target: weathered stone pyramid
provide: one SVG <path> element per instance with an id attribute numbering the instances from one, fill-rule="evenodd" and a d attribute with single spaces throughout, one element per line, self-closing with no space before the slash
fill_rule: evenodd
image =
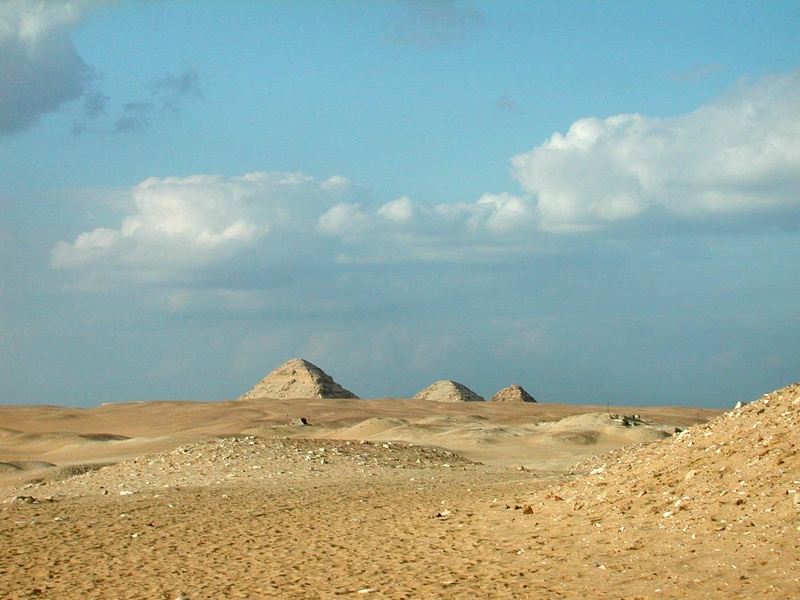
<path id="1" fill-rule="evenodd" d="M 333 398 L 358 399 L 356 395 L 341 386 L 320 368 L 301 358 L 296 358 L 288 361 L 271 372 L 252 389 L 238 398 L 241 399 L 265 397 L 278 399 L 297 398 Z"/>
<path id="2" fill-rule="evenodd" d="M 413 398 L 417 399 L 442 402 L 456 402 L 485 401 L 483 398 L 462 384 L 448 380 L 443 380 L 436 382 L 430 386 L 419 392 Z"/>
<path id="3" fill-rule="evenodd" d="M 519 385 L 512 385 L 497 392 L 489 401 L 494 402 L 510 403 L 529 402 L 536 403 L 535 399 Z"/>

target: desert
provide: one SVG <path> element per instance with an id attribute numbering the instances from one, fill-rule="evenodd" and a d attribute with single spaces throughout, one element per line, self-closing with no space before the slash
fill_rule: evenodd
<path id="1" fill-rule="evenodd" d="M 795 597 L 800 591 L 800 463 L 797 452 L 800 405 L 800 384 L 794 384 L 727 411 L 684 407 L 645 407 L 548 404 L 513 386 L 496 401 L 480 401 L 462 384 L 434 386 L 463 396 L 461 401 L 428 392 L 417 398 L 359 399 L 311 363 L 289 361 L 235 401 L 151 401 L 80 408 L 0 405 L 0 594 L 5 598 L 162 598 L 166 600 L 222 598 L 708 598 Z"/>

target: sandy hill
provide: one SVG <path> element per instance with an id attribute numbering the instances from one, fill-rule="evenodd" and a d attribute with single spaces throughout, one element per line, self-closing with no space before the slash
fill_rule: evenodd
<path id="1" fill-rule="evenodd" d="M 537 402 L 528 392 L 518 385 L 512 385 L 497 392 L 489 401 L 492 402 L 508 402 L 512 403 L 519 402 Z"/>
<path id="2" fill-rule="evenodd" d="M 357 399 L 357 396 L 334 381 L 332 377 L 316 366 L 302 358 L 296 358 L 288 361 L 271 372 L 250 391 L 242 395 L 239 399 L 244 399 L 265 397 L 278 399 L 295 398 L 334 398 Z"/>
<path id="3" fill-rule="evenodd" d="M 460 383 L 449 380 L 442 380 L 436 382 L 418 393 L 413 397 L 416 399 L 441 402 L 483 402 L 484 398 Z"/>
<path id="4" fill-rule="evenodd" d="M 658 443 L 624 447 L 585 461 L 577 470 L 589 468 L 589 475 L 572 488 L 562 490 L 563 497 L 579 502 L 587 508 L 613 512 L 619 510 L 646 512 L 685 526 L 687 522 L 713 521 L 715 513 L 728 528 L 745 526 L 759 515 L 779 512 L 786 515 L 787 523 L 798 520 L 800 503 L 800 384 L 796 383 L 724 414 L 706 423 L 694 426 Z"/>
<path id="5" fill-rule="evenodd" d="M 552 488 L 541 490 L 514 506 L 529 516 L 532 527 L 527 533 L 533 538 L 572 529 L 566 541 L 574 554 L 573 569 L 590 568 L 599 587 L 590 597 L 612 597 L 611 590 L 634 589 L 634 597 L 655 598 L 703 597 L 708 598 L 796 597 L 800 588 L 800 444 L 800 384 L 793 384 L 724 414 L 704 424 L 698 424 L 662 441 L 625 447 L 585 460 L 573 469 L 573 477 Z"/>

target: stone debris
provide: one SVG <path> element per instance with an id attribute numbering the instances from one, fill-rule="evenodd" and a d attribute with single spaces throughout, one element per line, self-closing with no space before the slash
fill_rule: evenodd
<path id="1" fill-rule="evenodd" d="M 251 390 L 238 398 L 240 400 L 255 398 L 271 398 L 278 399 L 301 398 L 324 398 L 359 399 L 357 396 L 334 381 L 332 377 L 316 366 L 302 358 L 295 358 L 285 363 L 272 371 L 265 377 Z"/>
<path id="2" fill-rule="evenodd" d="M 108 495 L 131 496 L 142 492 L 162 489 L 222 485 L 238 481 L 255 485 L 280 482 L 285 476 L 320 477 L 340 475 L 354 478 L 370 476 L 380 469 L 412 469 L 416 470 L 470 468 L 478 465 L 445 449 L 400 442 L 361 441 L 299 438 L 262 438 L 255 436 L 233 436 L 209 441 L 183 445 L 170 452 L 136 458 L 61 481 L 37 483 L 35 487 L 52 498 L 63 496 Z"/>
<path id="3" fill-rule="evenodd" d="M 34 504 L 39 502 L 35 497 L 31 496 L 13 496 L 5 499 L 3 502 L 5 504 Z"/>
<path id="4" fill-rule="evenodd" d="M 536 401 L 528 392 L 518 385 L 511 385 L 497 392 L 488 402 L 518 403 L 523 402 L 535 403 Z"/>
<path id="5" fill-rule="evenodd" d="M 800 383 L 796 383 L 724 414 L 709 422 L 694 426 L 662 441 L 628 446 L 584 460 L 573 468 L 573 474 L 580 476 L 570 483 L 531 500 L 531 504 L 537 512 L 553 508 L 552 499 L 558 496 L 610 526 L 618 520 L 657 516 L 663 519 L 660 526 L 699 535 L 710 531 L 754 531 L 772 526 L 777 519 L 784 524 L 782 531 L 800 529 L 797 513 L 800 506 L 800 435 Z"/>
<path id="6" fill-rule="evenodd" d="M 443 402 L 471 402 L 475 401 L 484 402 L 484 398 L 479 395 L 462 384 L 449 380 L 442 380 L 436 382 L 415 395 L 413 399 Z"/>

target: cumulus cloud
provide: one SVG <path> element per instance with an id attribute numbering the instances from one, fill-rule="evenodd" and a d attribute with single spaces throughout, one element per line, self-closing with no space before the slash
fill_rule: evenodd
<path id="1" fill-rule="evenodd" d="M 511 250 L 522 250 L 536 246 L 529 237 L 535 233 L 535 206 L 529 199 L 507 193 L 495 194 L 486 193 L 474 202 L 440 203 L 432 206 L 418 205 L 405 196 L 373 208 L 366 207 L 361 204 L 338 204 L 320 216 L 317 232 L 323 236 L 334 237 L 342 244 L 335 260 L 344 263 L 374 264 L 424 261 L 429 262 L 480 262 L 497 257 Z"/>
<path id="2" fill-rule="evenodd" d="M 260 286 L 269 273 L 298 264 L 303 269 L 339 263 L 382 263 L 423 260 L 471 260 L 484 254 L 490 247 L 507 247 L 507 239 L 525 240 L 516 234 L 533 229 L 533 204 L 527 199 L 509 194 L 486 194 L 473 203 L 444 203 L 431 207 L 419 206 L 405 196 L 374 207 L 363 190 L 341 175 L 321 181 L 301 173 L 258 173 L 229 177 L 205 175 L 145 179 L 130 191 L 131 209 L 115 227 L 100 227 L 81 233 L 72 242 L 60 241 L 51 252 L 51 264 L 54 269 L 77 272 L 87 286 L 103 286 L 131 282 L 157 285 L 200 286 L 230 285 L 236 271 L 248 273 L 238 277 L 237 287 Z"/>
<path id="3" fill-rule="evenodd" d="M 742 84 L 734 93 L 685 115 L 660 119 L 635 114 L 577 120 L 565 134 L 556 133 L 538 148 L 513 158 L 514 173 L 525 193 L 485 193 L 476 200 L 420 204 L 405 195 L 381 204 L 371 202 L 365 191 L 342 175 L 319 180 L 301 173 L 254 173 L 231 177 L 203 175 L 146 179 L 130 191 L 131 211 L 114 227 L 101 227 L 80 234 L 71 242 L 61 242 L 52 250 L 52 267 L 79 273 L 80 277 L 98 285 L 133 281 L 168 286 L 257 288 L 277 273 L 356 264 L 394 264 L 419 261 L 435 263 L 504 261 L 557 244 L 553 234 L 579 234 L 625 224 L 633 228 L 665 223 L 729 223 L 731 217 L 752 222 L 755 215 L 777 215 L 785 222 L 800 215 L 800 72 Z"/>
<path id="4" fill-rule="evenodd" d="M 87 90 L 95 75 L 94 70 L 81 59 L 70 39 L 70 33 L 85 12 L 96 3 L 88 0 L 67 2 L 36 0 L 6 0 L 0 3 L 0 114 L 0 136 L 26 130 L 34 124 L 41 115 L 56 111 L 65 103 L 79 99 Z"/>
<path id="5" fill-rule="evenodd" d="M 149 178 L 131 189 L 132 214 L 124 217 L 117 228 L 101 227 L 78 235 L 72 243 L 61 242 L 52 250 L 51 263 L 54 268 L 81 271 L 91 278 L 93 284 L 118 283 L 122 280 L 159 284 L 197 282 L 209 269 L 232 260 L 259 260 L 265 265 L 273 264 L 277 256 L 285 257 L 293 238 L 301 240 L 313 233 L 318 221 L 320 206 L 344 205 L 343 200 L 357 197 L 360 190 L 342 177 L 321 182 L 300 173 L 268 173 L 260 172 L 233 177 L 198 175 L 185 177 Z M 303 242 L 297 241 L 294 247 L 301 247 Z"/>
<path id="6" fill-rule="evenodd" d="M 743 82 L 734 92 L 691 113 L 670 118 L 654 118 L 636 114 L 617 115 L 604 119 L 591 117 L 575 121 L 566 134 L 556 133 L 541 146 L 512 158 L 514 173 L 524 191 L 536 200 L 540 229 L 557 232 L 589 231 L 620 222 L 659 215 L 688 219 L 800 208 L 800 82 L 800 70 L 787 75 L 776 75 L 754 82 Z"/>
<path id="7" fill-rule="evenodd" d="M 476 203 L 473 215 L 470 220 L 470 228 L 477 229 L 484 227 L 490 231 L 503 233 L 524 230 L 533 224 L 534 212 L 532 203 L 527 199 L 507 193 L 495 194 L 486 193 Z"/>
<path id="8" fill-rule="evenodd" d="M 349 235 L 357 232 L 365 226 L 368 220 L 367 216 L 361 212 L 359 204 L 340 203 L 334 206 L 320 216 L 317 227 L 319 231 L 329 234 L 345 235 Z"/>
<path id="9" fill-rule="evenodd" d="M 414 217 L 414 208 L 413 203 L 406 195 L 395 200 L 386 203 L 378 209 L 377 214 L 390 221 L 398 224 L 405 223 L 409 223 Z"/>

